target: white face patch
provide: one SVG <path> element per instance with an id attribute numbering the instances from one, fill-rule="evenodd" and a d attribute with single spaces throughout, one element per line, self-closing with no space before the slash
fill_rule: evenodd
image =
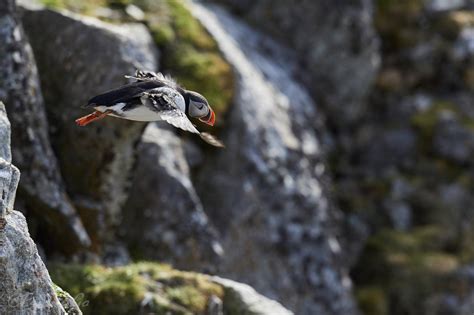
<path id="1" fill-rule="evenodd" d="M 203 103 L 192 101 L 194 100 L 190 100 L 189 109 L 189 115 L 196 118 L 204 117 L 204 116 L 208 115 L 209 111 L 209 109 L 207 105 Z"/>

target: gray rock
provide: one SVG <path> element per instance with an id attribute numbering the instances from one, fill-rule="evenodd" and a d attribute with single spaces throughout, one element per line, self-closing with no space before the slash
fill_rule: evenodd
<path id="1" fill-rule="evenodd" d="M 69 293 L 65 291 L 60 287 L 56 285 L 53 282 L 53 287 L 58 298 L 67 315 L 82 315 L 82 312 L 74 299 Z"/>
<path id="2" fill-rule="evenodd" d="M 222 254 L 222 246 L 218 243 L 216 231 L 210 224 L 190 179 L 190 171 L 184 153 L 183 142 L 173 131 L 156 124 L 149 124 L 137 149 L 137 161 L 133 176 L 129 198 L 124 208 L 124 219 L 122 225 L 124 240 L 138 254 L 141 259 L 151 259 L 173 263 L 177 267 L 185 268 L 200 269 L 204 266 L 214 266 L 217 258 Z"/>
<path id="3" fill-rule="evenodd" d="M 447 112 L 441 114 L 438 122 L 434 129 L 433 148 L 434 152 L 440 156 L 461 164 L 471 162 L 474 151 L 474 131 L 467 127 L 463 126 L 461 122 L 449 113 Z"/>
<path id="4" fill-rule="evenodd" d="M 10 137 L 10 124 L 6 114 L 4 104 L 0 101 L 0 176 L 0 226 L 5 225 L 5 217 L 13 208 L 16 194 L 16 190 L 19 180 L 20 175 L 19 171 L 11 162 Z"/>
<path id="5" fill-rule="evenodd" d="M 255 24 L 293 48 L 297 53 L 297 57 L 301 64 L 298 70 L 298 75 L 309 88 L 312 94 L 324 107 L 332 123 L 342 127 L 349 121 L 354 121 L 364 113 L 364 99 L 369 92 L 380 62 L 378 51 L 378 41 L 372 23 L 372 1 L 368 0 L 346 1 L 335 1 L 330 0 L 316 1 L 299 1 L 297 5 L 292 2 L 281 0 L 244 1 L 236 0 L 219 0 L 236 8 Z"/>
<path id="6" fill-rule="evenodd" d="M 224 276 L 249 284 L 271 298 L 275 298 L 298 314 L 356 314 L 357 310 L 351 296 L 351 282 L 343 265 L 342 254 L 335 227 L 339 214 L 329 202 L 324 183 L 327 179 L 325 170 L 324 157 L 318 134 L 310 126 L 317 126 L 319 116 L 315 105 L 304 89 L 291 76 L 292 62 L 288 63 L 287 52 L 277 44 L 241 23 L 224 11 L 214 6 L 206 7 L 193 3 L 190 9 L 214 37 L 228 62 L 235 68 L 237 80 L 235 103 L 231 109 L 228 118 L 230 128 L 223 133 L 226 149 L 207 156 L 205 166 L 200 171 L 199 182 L 196 186 L 209 216 L 222 234 L 225 255 L 220 266 Z"/>
<path id="7" fill-rule="evenodd" d="M 22 169 L 23 175 L 20 184 L 19 196 L 28 211 L 32 211 L 47 230 L 50 239 L 55 240 L 54 244 L 62 251 L 69 252 L 88 246 L 90 241 L 73 206 L 67 196 L 56 159 L 52 150 L 48 135 L 48 124 L 46 119 L 43 99 L 40 89 L 37 71 L 31 48 L 24 35 L 23 29 L 17 16 L 16 7 L 13 0 L 1 1 L 0 8 L 0 61 L 0 101 L 4 101 L 8 110 L 13 132 L 12 139 L 13 147 L 13 162 Z"/>
<path id="8" fill-rule="evenodd" d="M 412 159 L 416 151 L 417 136 L 411 128 L 407 127 L 405 128 L 401 128 L 389 130 L 388 128 L 380 129 L 370 129 L 367 141 L 359 148 L 361 157 L 361 163 L 365 165 L 365 168 L 371 171 L 387 171 L 390 167 L 397 166 L 402 166 Z"/>
<path id="9" fill-rule="evenodd" d="M 108 118 L 84 127 L 75 126 L 74 119 L 89 113 L 79 108 L 92 96 L 125 83 L 124 74 L 132 74 L 136 68 L 153 70 L 157 68 L 157 55 L 152 38 L 144 25 L 138 24 L 111 25 L 92 18 L 43 9 L 25 9 L 23 16 L 25 29 L 30 38 L 41 75 L 41 81 L 47 103 L 47 112 L 50 123 L 53 146 L 58 155 L 61 169 L 71 197 L 93 241 L 93 249 L 99 250 L 102 243 L 113 241 L 115 227 L 120 222 L 121 208 L 126 200 L 131 167 L 134 162 L 134 148 L 146 124 L 113 118 Z"/>
<path id="10" fill-rule="evenodd" d="M 224 288 L 224 293 L 225 297 L 224 302 L 224 311 L 229 314 L 252 315 L 292 315 L 293 313 L 285 308 L 279 303 L 269 299 L 255 291 L 253 288 L 245 284 L 218 277 L 212 277 L 211 280 Z"/>
<path id="11" fill-rule="evenodd" d="M 58 299 L 54 291 L 53 286 L 47 270 L 45 266 L 41 260 L 35 245 L 28 232 L 26 220 L 20 212 L 13 211 L 6 216 L 6 224 L 4 228 L 0 230 L 0 280 L 2 284 L 2 288 L 0 291 L 0 313 L 5 314 L 66 314 Z"/>

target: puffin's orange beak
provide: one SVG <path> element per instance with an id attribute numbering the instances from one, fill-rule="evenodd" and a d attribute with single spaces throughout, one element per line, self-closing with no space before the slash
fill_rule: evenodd
<path id="1" fill-rule="evenodd" d="M 198 119 L 201 121 L 211 126 L 213 126 L 215 123 L 215 115 L 214 111 L 210 108 L 210 113 L 204 117 Z"/>

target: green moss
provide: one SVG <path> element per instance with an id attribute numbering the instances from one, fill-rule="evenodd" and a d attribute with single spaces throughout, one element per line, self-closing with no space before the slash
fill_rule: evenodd
<path id="1" fill-rule="evenodd" d="M 420 302 L 443 287 L 442 279 L 456 269 L 459 265 L 459 260 L 455 255 L 449 254 L 445 251 L 446 242 L 443 238 L 443 229 L 436 226 L 418 227 L 410 232 L 404 232 L 392 230 L 383 230 L 369 239 L 359 262 L 353 272 L 354 281 L 362 288 L 372 288 L 367 292 L 362 291 L 362 299 L 368 309 L 372 310 L 377 307 L 382 308 L 383 303 L 379 301 L 375 303 L 371 299 L 373 295 L 381 300 L 385 297 L 390 308 L 390 314 L 420 314 L 423 306 Z"/>
<path id="2" fill-rule="evenodd" d="M 365 315 L 388 315 L 388 306 L 387 299 L 384 292 L 381 288 L 375 287 L 364 287 L 358 288 L 355 292 L 355 296 L 358 303 L 359 307 Z"/>
<path id="3" fill-rule="evenodd" d="M 163 2 L 167 6 L 161 12 L 160 18 L 149 15 L 149 26 L 156 42 L 162 50 L 162 62 L 163 70 L 170 73 L 183 85 L 188 89 L 197 91 L 206 97 L 216 113 L 218 125 L 232 101 L 234 84 L 232 70 L 230 66 L 222 57 L 214 40 L 201 25 L 189 12 L 179 0 L 167 0 Z"/>
<path id="4" fill-rule="evenodd" d="M 195 19 L 180 0 L 58 0 L 40 0 L 48 6 L 55 8 L 63 8 L 82 13 L 93 15 L 96 8 L 102 6 L 108 6 L 120 11 L 128 4 L 135 4 L 144 10 L 146 14 L 146 23 L 151 32 L 155 42 L 160 47 L 162 60 L 160 66 L 162 72 L 168 72 L 174 76 L 180 84 L 191 90 L 197 91 L 206 97 L 216 114 L 216 122 L 218 126 L 222 124 L 222 118 L 232 102 L 234 91 L 233 73 L 231 67 L 223 58 L 215 41 L 199 22 Z M 200 129 L 205 129 L 208 127 L 203 125 Z M 123 18 L 127 15 L 122 14 Z"/>
<path id="5" fill-rule="evenodd" d="M 412 116 L 411 121 L 412 125 L 416 127 L 425 138 L 431 138 L 435 127 L 438 121 L 439 117 L 442 112 L 449 112 L 457 116 L 458 112 L 456 109 L 456 106 L 450 102 L 442 101 L 436 102 L 426 110 L 416 114 Z"/>
<path id="6" fill-rule="evenodd" d="M 54 265 L 50 267 L 52 279 L 75 296 L 83 295 L 85 303 L 81 303 L 83 314 L 143 314 L 147 312 L 158 314 L 205 314 L 210 296 L 214 295 L 222 298 L 224 293 L 222 287 L 209 281 L 205 276 L 189 272 L 181 272 L 172 269 L 168 266 L 154 263 L 138 263 L 123 267 L 109 268 L 97 265 Z"/>
<path id="7" fill-rule="evenodd" d="M 375 26 L 383 40 L 383 46 L 393 49 L 404 48 L 413 46 L 418 40 L 421 35 L 421 31 L 417 24 L 419 18 L 423 11 L 424 1 L 422 0 L 401 1 L 397 0 L 377 0 L 375 3 L 375 9 L 374 22 Z"/>
<path id="8" fill-rule="evenodd" d="M 107 0 L 41 0 L 39 1 L 48 7 L 58 9 L 67 9 L 72 11 L 81 13 L 86 14 L 91 14 L 95 8 L 107 5 Z"/>

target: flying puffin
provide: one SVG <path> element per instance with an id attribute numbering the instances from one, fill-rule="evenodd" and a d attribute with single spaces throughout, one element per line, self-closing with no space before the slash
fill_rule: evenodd
<path id="1" fill-rule="evenodd" d="M 222 143 L 210 134 L 198 131 L 188 117 L 196 118 L 209 125 L 213 126 L 215 122 L 215 114 L 204 96 L 196 92 L 187 90 L 180 86 L 171 78 L 158 73 L 137 70 L 134 76 L 125 76 L 137 81 L 93 97 L 82 107 L 96 109 L 93 113 L 75 120 L 79 126 L 84 126 L 92 122 L 109 116 L 138 121 L 159 121 L 163 120 L 176 127 L 199 135 L 205 142 L 218 147 L 223 147 Z"/>

